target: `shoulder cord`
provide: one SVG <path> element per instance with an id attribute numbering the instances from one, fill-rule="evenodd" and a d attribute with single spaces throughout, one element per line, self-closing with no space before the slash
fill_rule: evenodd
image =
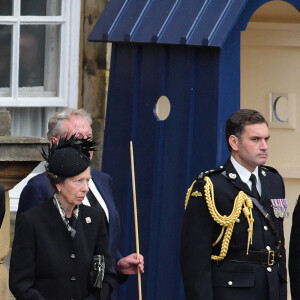
<path id="1" fill-rule="evenodd" d="M 222 238 L 225 228 L 226 228 L 225 234 L 222 242 L 221 249 L 219 256 L 213 254 L 211 257 L 212 260 L 219 261 L 223 260 L 226 256 L 228 251 L 230 241 L 235 223 L 240 215 L 242 209 L 249 225 L 248 231 L 247 254 L 249 249 L 250 244 L 252 244 L 253 228 L 253 223 L 254 221 L 252 213 L 253 204 L 251 199 L 242 191 L 237 195 L 234 202 L 234 206 L 230 215 L 229 216 L 223 215 L 225 216 L 220 215 L 215 205 L 213 184 L 210 179 L 207 175 L 204 179 L 206 183 L 204 187 L 204 192 L 207 205 L 210 213 L 215 222 L 217 222 L 222 228 L 220 235 L 214 243 L 213 246 L 217 245 Z M 191 192 L 188 190 L 189 194 Z"/>
<path id="2" fill-rule="evenodd" d="M 185 205 L 184 207 L 185 211 L 188 204 L 191 192 L 192 192 L 193 187 L 196 182 L 196 180 L 195 180 L 187 191 L 185 201 Z"/>

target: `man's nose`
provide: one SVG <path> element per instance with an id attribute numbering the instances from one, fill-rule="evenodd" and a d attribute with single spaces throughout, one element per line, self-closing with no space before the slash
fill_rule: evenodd
<path id="1" fill-rule="evenodd" d="M 261 144 L 261 149 L 268 150 L 268 144 L 266 140 L 262 139 Z"/>

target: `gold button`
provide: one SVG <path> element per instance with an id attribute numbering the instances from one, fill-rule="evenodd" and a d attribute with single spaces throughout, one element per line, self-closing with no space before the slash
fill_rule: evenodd
<path id="1" fill-rule="evenodd" d="M 268 272 L 272 272 L 272 268 L 270 267 L 268 267 L 267 270 Z"/>
<path id="2" fill-rule="evenodd" d="M 228 284 L 229 285 L 231 286 L 233 283 L 232 281 L 229 281 Z"/>
<path id="3" fill-rule="evenodd" d="M 268 227 L 266 226 L 264 226 L 264 230 L 267 231 L 268 231 Z"/>
<path id="4" fill-rule="evenodd" d="M 266 250 L 270 251 L 271 250 L 270 246 L 266 246 Z"/>

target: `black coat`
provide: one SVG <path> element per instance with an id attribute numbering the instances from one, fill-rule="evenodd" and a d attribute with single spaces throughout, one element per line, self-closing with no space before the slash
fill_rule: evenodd
<path id="1" fill-rule="evenodd" d="M 205 183 L 203 178 L 197 180 L 192 190 L 201 192 L 201 196 L 191 196 L 185 212 L 182 232 L 181 251 L 181 266 L 186 296 L 187 300 L 261 300 L 286 300 L 286 273 L 285 250 L 283 245 L 281 251 L 282 257 L 279 264 L 268 268 L 259 264 L 240 262 L 234 262 L 226 259 L 218 263 L 211 260 L 211 255 L 220 253 L 219 243 L 215 248 L 211 245 L 217 240 L 222 228 L 212 218 L 208 210 L 203 190 Z M 234 200 L 240 190 L 251 196 L 251 192 L 246 184 L 242 182 L 229 159 L 224 167 L 214 171 L 210 171 L 208 175 L 213 183 L 216 207 L 221 215 L 230 215 L 233 208 Z M 279 232 L 280 237 L 284 245 L 283 229 L 283 220 L 275 218 L 270 199 L 284 199 L 284 185 L 281 176 L 274 170 L 259 167 L 259 172 L 262 188 L 262 193 L 260 202 L 271 216 Z M 259 251 L 264 249 L 268 246 L 274 250 L 277 244 L 275 236 L 268 223 L 254 205 L 253 212 L 254 221 L 253 240 L 250 250 Z M 235 224 L 228 250 L 243 250 L 247 249 L 248 223 L 243 213 Z"/>
<path id="2" fill-rule="evenodd" d="M 290 240 L 289 255 L 289 271 L 290 279 L 291 295 L 293 300 L 298 300 L 300 296 L 300 204 L 299 197 L 293 213 L 293 220 L 292 224 Z"/>
<path id="3" fill-rule="evenodd" d="M 93 181 L 106 204 L 108 208 L 109 214 L 109 247 L 112 258 L 115 263 L 121 258 L 123 257 L 118 250 L 119 246 L 120 234 L 120 224 L 119 215 L 116 207 L 114 202 L 112 190 L 112 181 L 111 177 L 107 174 L 103 172 L 93 169 L 91 169 L 91 174 Z M 18 209 L 17 214 L 17 218 L 19 214 L 28 210 L 47 201 L 52 196 L 54 191 L 47 176 L 45 172 L 35 176 L 29 180 L 27 184 L 22 191 L 20 196 Z"/>
<path id="4" fill-rule="evenodd" d="M 117 272 L 117 263 L 123 256 L 119 250 L 120 238 L 120 223 L 119 214 L 113 199 L 112 182 L 112 178 L 106 173 L 93 169 L 91 169 L 91 173 L 92 179 L 96 187 L 106 204 L 109 212 L 109 248 L 113 264 Z M 52 196 L 54 191 L 45 172 L 35 176 L 29 180 L 27 184 L 24 188 L 20 196 L 17 214 L 17 219 L 19 214 L 45 202 Z M 117 273 L 118 276 L 117 277 L 118 283 L 124 283 L 128 276 L 126 275 Z M 111 299 L 118 300 L 117 290 L 115 289 Z"/>
<path id="5" fill-rule="evenodd" d="M 72 239 L 64 224 L 60 215 L 51 198 L 50 200 L 18 216 L 16 223 L 15 236 L 13 244 L 10 266 L 10 277 L 9 279 L 10 289 L 17 300 L 28 299 L 45 299 L 49 300 L 84 299 L 88 296 L 87 284 L 88 280 L 88 275 L 92 262 L 93 255 L 98 254 L 105 255 L 106 270 L 101 295 L 101 300 L 105 300 L 110 299 L 110 293 L 115 280 L 115 276 L 108 250 L 108 244 L 105 224 L 100 211 L 81 204 L 79 213 L 75 238 Z"/>

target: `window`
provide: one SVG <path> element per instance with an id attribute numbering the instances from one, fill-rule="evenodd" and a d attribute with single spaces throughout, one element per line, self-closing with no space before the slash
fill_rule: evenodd
<path id="1" fill-rule="evenodd" d="M 81 0 L 0 0 L 0 100 L 0 108 L 18 111 L 22 115 L 22 109 L 16 110 L 15 107 L 28 108 L 49 108 L 56 109 L 60 107 L 77 107 L 78 87 L 79 45 Z"/>

